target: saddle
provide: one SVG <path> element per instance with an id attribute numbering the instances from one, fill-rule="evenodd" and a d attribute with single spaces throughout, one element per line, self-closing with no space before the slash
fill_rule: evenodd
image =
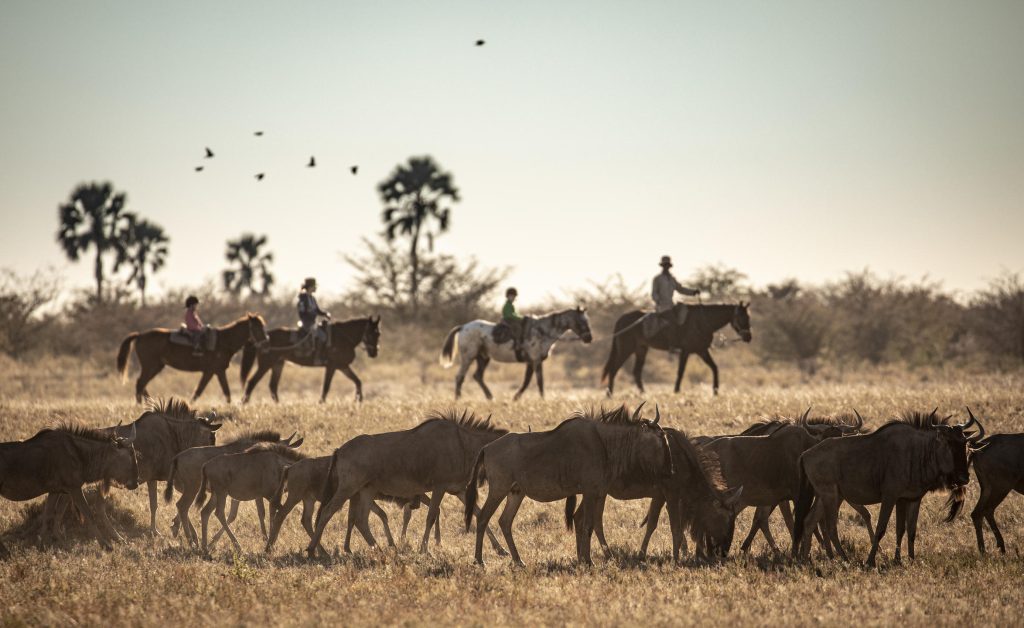
<path id="1" fill-rule="evenodd" d="M 216 347 L 217 329 L 208 325 L 201 331 L 201 337 L 199 347 L 205 351 L 213 351 Z M 174 344 L 191 347 L 193 347 L 192 336 L 183 323 L 177 330 L 172 331 L 169 337 L 169 341 Z"/>
<path id="2" fill-rule="evenodd" d="M 297 353 L 304 356 L 313 354 L 319 346 L 325 350 L 331 346 L 331 329 L 328 321 L 321 321 L 312 333 L 304 333 L 301 328 L 289 330 L 289 340 L 290 344 L 299 344 L 296 348 Z"/>
<path id="3" fill-rule="evenodd" d="M 645 338 L 651 338 L 670 326 L 682 327 L 687 318 L 688 312 L 688 305 L 681 303 L 676 303 L 672 309 L 664 312 L 650 312 L 645 314 L 641 320 L 641 327 Z"/>

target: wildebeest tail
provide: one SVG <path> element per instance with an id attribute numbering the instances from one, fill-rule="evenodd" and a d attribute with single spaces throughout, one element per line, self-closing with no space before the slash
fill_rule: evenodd
<path id="1" fill-rule="evenodd" d="M 798 554 L 800 545 L 804 533 L 805 521 L 811 509 L 815 496 L 815 491 L 807 476 L 804 466 L 804 460 L 802 456 L 799 461 L 799 489 L 795 507 L 793 535 L 792 554 L 795 558 Z"/>
<path id="2" fill-rule="evenodd" d="M 952 489 L 946 503 L 949 510 L 943 521 L 945 523 L 951 523 L 958 517 L 962 510 L 965 502 L 966 492 L 966 486 L 959 486 Z"/>
<path id="3" fill-rule="evenodd" d="M 483 471 L 484 455 L 485 449 L 481 449 L 474 463 L 470 479 L 467 485 L 466 490 L 464 518 L 465 516 L 465 528 L 468 533 L 472 524 L 472 519 L 476 506 L 478 498 L 478 488 L 479 484 L 485 481 L 486 477 Z"/>
<path id="4" fill-rule="evenodd" d="M 439 362 L 442 367 L 447 368 L 451 367 L 458 349 L 455 340 L 458 333 L 462 328 L 462 324 L 453 328 L 447 336 L 445 341 L 439 358 Z"/>
<path id="5" fill-rule="evenodd" d="M 319 529 L 325 506 L 331 499 L 337 490 L 337 484 L 335 480 L 334 473 L 339 454 L 337 450 L 332 455 L 331 461 L 320 498 L 320 503 L 318 507 L 315 519 L 314 526 Z"/>
<path id="6" fill-rule="evenodd" d="M 566 499 L 564 512 L 565 516 L 565 522 L 567 530 L 572 531 L 574 526 L 574 517 L 577 501 L 577 496 L 573 494 Z"/>
<path id="7" fill-rule="evenodd" d="M 270 499 L 271 507 L 278 510 L 283 507 L 282 499 L 287 485 L 288 473 L 291 467 L 291 464 L 283 469 L 280 482 L 276 490 Z"/>
<path id="8" fill-rule="evenodd" d="M 164 494 L 164 500 L 168 503 L 172 500 L 173 496 L 174 482 L 178 461 L 177 456 L 172 460 Z"/>
<path id="9" fill-rule="evenodd" d="M 122 383 L 126 377 L 128 358 L 132 345 L 139 336 L 139 332 L 132 332 L 126 336 L 122 342 L 117 357 L 116 364 L 117 372 L 122 376 Z"/>
<path id="10" fill-rule="evenodd" d="M 240 367 L 240 374 L 241 384 L 244 386 L 247 381 L 249 374 L 256 359 L 257 354 L 257 350 L 254 343 L 248 342 L 244 344 Z"/>
<path id="11" fill-rule="evenodd" d="M 196 507 L 201 506 L 204 504 L 206 497 L 206 493 L 208 484 L 208 480 L 206 470 L 206 466 L 204 465 L 201 472 L 201 483 L 194 502 Z"/>

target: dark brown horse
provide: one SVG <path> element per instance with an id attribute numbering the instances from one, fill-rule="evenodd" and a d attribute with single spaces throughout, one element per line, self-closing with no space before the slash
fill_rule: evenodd
<path id="1" fill-rule="evenodd" d="M 269 385 L 273 401 L 279 401 L 278 386 L 285 363 L 289 361 L 304 366 L 324 366 L 325 372 L 320 402 L 325 402 L 335 371 L 339 370 L 355 383 L 357 401 L 362 401 L 362 382 L 350 367 L 355 358 L 355 350 L 360 343 L 372 359 L 377 356 L 380 331 L 380 317 L 376 316 L 331 323 L 330 328 L 331 345 L 324 352 L 325 364 L 315 364 L 313 352 L 308 350 L 308 339 L 294 340 L 292 328 L 276 328 L 269 332 L 269 347 L 258 351 L 256 347 L 247 345 L 243 352 L 241 367 L 241 381 L 246 386 L 242 402 L 247 403 L 255 387 L 267 372 L 272 371 Z M 258 362 L 258 367 L 252 378 L 248 377 L 254 362 Z"/>
<path id="2" fill-rule="evenodd" d="M 234 354 L 244 346 L 258 346 L 267 342 L 264 319 L 256 313 L 248 313 L 227 325 L 216 328 L 215 348 L 194 356 L 192 346 L 172 343 L 170 339 L 173 330 L 158 328 L 142 332 L 132 332 L 122 341 L 117 357 L 117 370 L 125 377 L 129 353 L 134 343 L 141 370 L 136 383 L 136 399 L 139 404 L 149 395 L 145 387 L 166 365 L 184 371 L 201 372 L 202 376 L 192 397 L 193 402 L 200 396 L 212 377 L 216 375 L 226 399 L 230 404 L 230 391 L 226 375 L 226 371 Z"/>
<path id="3" fill-rule="evenodd" d="M 608 396 L 612 395 L 617 372 L 631 355 L 635 355 L 633 374 L 637 386 L 643 393 L 642 370 L 649 349 L 680 350 L 678 370 L 674 390 L 678 394 L 689 354 L 697 354 L 710 368 L 713 375 L 713 390 L 716 395 L 719 387 L 718 368 L 711 356 L 710 349 L 715 332 L 729 324 L 744 342 L 751 342 L 749 304 L 704 305 L 689 306 L 686 320 L 682 326 L 672 325 L 660 331 L 652 337 L 646 337 L 640 319 L 647 313 L 639 310 L 629 312 L 620 317 L 615 325 L 611 350 L 602 375 L 602 384 L 606 386 Z"/>

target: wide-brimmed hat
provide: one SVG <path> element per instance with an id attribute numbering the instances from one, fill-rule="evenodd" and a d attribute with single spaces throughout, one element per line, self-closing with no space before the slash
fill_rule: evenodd
<path id="1" fill-rule="evenodd" d="M 302 287 L 303 289 L 316 288 L 317 284 L 316 279 L 312 277 L 309 277 L 304 280 Z"/>
<path id="2" fill-rule="evenodd" d="M 189 295 L 185 301 L 185 309 L 193 305 L 198 305 L 199 301 L 197 297 L 193 295 Z"/>
<path id="3" fill-rule="evenodd" d="M 666 255 L 661 257 L 659 265 L 664 268 L 669 268 L 673 266 L 670 256 Z"/>
<path id="4" fill-rule="evenodd" d="M 518 292 L 515 287 L 511 287 L 506 290 L 506 297 L 513 296 L 517 296 Z"/>

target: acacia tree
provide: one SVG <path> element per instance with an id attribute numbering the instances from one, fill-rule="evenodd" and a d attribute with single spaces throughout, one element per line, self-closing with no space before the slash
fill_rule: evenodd
<path id="1" fill-rule="evenodd" d="M 155 273 L 162 269 L 166 261 L 169 239 L 161 226 L 139 218 L 129 213 L 129 226 L 125 235 L 124 244 L 115 263 L 114 270 L 118 270 L 122 264 L 127 264 L 131 271 L 126 283 L 138 287 L 142 306 L 146 306 L 146 290 L 148 273 Z"/>
<path id="2" fill-rule="evenodd" d="M 90 248 L 95 251 L 94 274 L 96 285 L 96 301 L 102 301 L 105 272 L 102 256 L 110 252 L 122 255 L 126 234 L 129 224 L 129 215 L 125 210 L 126 196 L 123 192 L 115 193 L 111 182 L 98 183 L 92 182 L 78 185 L 73 191 L 68 201 L 59 206 L 59 225 L 57 240 L 70 260 L 77 261 L 82 254 Z"/>
<path id="3" fill-rule="evenodd" d="M 448 230 L 450 223 L 450 209 L 447 204 L 460 201 L 458 190 L 453 184 L 451 173 L 443 172 L 431 156 L 409 157 L 406 163 L 398 165 L 387 179 L 380 183 L 378 188 L 384 207 L 382 217 L 385 227 L 384 236 L 390 243 L 400 236 L 409 237 L 409 295 L 414 315 L 418 311 L 420 284 L 420 248 L 421 236 L 425 236 L 432 252 L 434 237 Z"/>
<path id="4" fill-rule="evenodd" d="M 242 234 L 237 240 L 228 240 L 225 258 L 233 267 L 222 271 L 224 289 L 239 297 L 243 291 L 262 296 L 267 295 L 274 282 L 274 277 L 270 269 L 273 259 L 273 254 L 264 250 L 267 244 L 267 235 Z"/>

